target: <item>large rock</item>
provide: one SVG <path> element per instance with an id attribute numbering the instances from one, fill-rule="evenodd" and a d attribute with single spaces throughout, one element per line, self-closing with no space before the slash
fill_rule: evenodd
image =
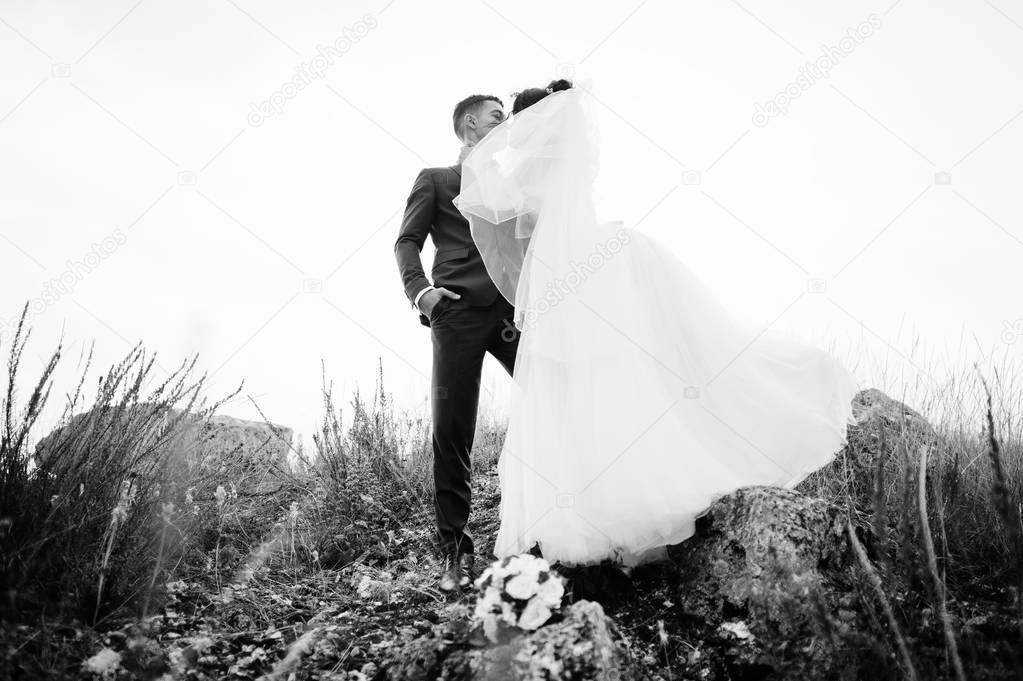
<path id="1" fill-rule="evenodd" d="M 939 442 L 939 435 L 923 416 L 900 401 L 894 400 L 878 389 L 871 388 L 858 393 L 852 401 L 853 413 L 857 423 L 847 428 L 847 445 L 832 462 L 805 479 L 796 489 L 814 496 L 824 496 L 828 498 L 850 497 L 857 508 L 869 514 L 875 506 L 875 482 L 880 467 L 887 482 L 894 481 L 905 467 L 899 462 L 905 451 L 915 460 L 918 455 L 918 445 L 925 444 L 935 448 Z M 886 495 L 890 495 L 898 486 L 885 484 Z M 932 456 L 929 465 L 936 465 L 938 457 Z"/>
<path id="2" fill-rule="evenodd" d="M 280 425 L 241 419 L 225 415 L 215 415 L 207 421 L 192 420 L 184 434 L 181 446 L 184 451 L 191 452 L 191 460 L 199 464 L 200 468 L 212 472 L 215 476 L 228 475 L 239 491 L 258 493 L 273 491 L 280 486 L 280 476 L 289 471 L 288 456 L 293 440 L 293 430 Z"/>
<path id="3" fill-rule="evenodd" d="M 116 417 L 112 407 L 106 407 L 74 415 L 67 424 L 57 428 L 37 443 L 34 456 L 39 465 L 45 464 L 56 448 L 74 453 L 73 459 L 95 460 L 95 455 L 137 458 L 144 452 L 151 449 L 170 461 L 172 474 L 186 481 L 197 476 L 227 486 L 232 485 L 240 493 L 261 493 L 274 490 L 279 486 L 280 474 L 289 470 L 288 455 L 293 437 L 292 429 L 275 424 L 245 420 L 225 415 L 215 415 L 205 420 L 191 413 L 185 415 L 172 434 L 164 430 L 183 412 L 176 409 L 165 410 L 155 419 L 148 414 L 157 408 L 144 402 L 134 406 L 130 412 Z"/>
<path id="4" fill-rule="evenodd" d="M 444 624 L 434 626 L 430 634 L 413 639 L 398 647 L 384 669 L 387 679 L 406 681 L 489 679 L 535 681 L 554 679 L 624 681 L 634 678 L 625 647 L 613 634 L 614 626 L 598 602 L 580 600 L 567 607 L 560 621 L 551 621 L 535 631 L 514 636 L 508 642 L 496 645 L 487 643 L 471 625 L 467 607 Z"/>
<path id="5" fill-rule="evenodd" d="M 916 444 L 936 445 L 939 439 L 935 430 L 923 416 L 905 404 L 890 397 L 879 390 L 873 388 L 859 392 L 853 400 L 853 411 L 857 424 L 848 428 L 848 450 L 853 454 L 852 463 L 860 469 L 870 467 L 881 454 L 891 452 L 894 445 L 900 439 Z M 882 451 L 882 442 L 886 447 Z"/>
<path id="6" fill-rule="evenodd" d="M 856 626 L 848 568 L 853 558 L 844 535 L 844 514 L 830 503 L 777 487 L 746 487 L 716 501 L 704 516 L 698 519 L 694 536 L 671 551 L 679 571 L 679 599 L 690 636 L 705 643 L 704 662 L 723 661 L 729 678 L 833 678 L 841 665 L 846 636 Z M 706 674 L 720 675 L 721 669 L 706 669 Z"/>
<path id="7" fill-rule="evenodd" d="M 897 431 L 904 428 L 922 439 L 936 439 L 935 431 L 925 418 L 907 405 L 890 397 L 878 389 L 872 388 L 859 392 L 853 399 L 853 410 L 860 430 L 884 427 Z"/>

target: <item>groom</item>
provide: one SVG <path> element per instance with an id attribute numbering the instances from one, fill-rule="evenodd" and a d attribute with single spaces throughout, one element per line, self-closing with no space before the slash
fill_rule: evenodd
<path id="1" fill-rule="evenodd" d="M 453 115 L 454 132 L 464 145 L 456 165 L 422 169 L 414 181 L 394 250 L 405 293 L 423 325 L 430 328 L 433 352 L 431 390 L 436 524 L 442 560 L 439 587 L 447 592 L 468 584 L 475 576 L 473 537 L 466 527 L 471 505 L 471 452 L 476 422 L 482 365 L 486 352 L 491 353 L 510 375 L 513 371 L 519 335 L 513 324 L 513 306 L 498 292 L 471 237 L 469 224 L 453 204 L 453 198 L 460 193 L 461 162 L 472 147 L 504 120 L 502 100 L 491 95 L 472 95 L 457 103 Z M 430 281 L 426 278 L 419 255 L 428 234 L 432 238 L 435 250 Z"/>

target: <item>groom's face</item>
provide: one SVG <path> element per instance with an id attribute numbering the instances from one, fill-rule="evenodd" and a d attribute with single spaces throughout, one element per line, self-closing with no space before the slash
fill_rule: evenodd
<path id="1" fill-rule="evenodd" d="M 486 100 L 479 105 L 479 109 L 476 115 L 477 123 L 474 133 L 477 141 L 486 136 L 490 131 L 504 120 L 504 115 L 503 108 L 500 103 L 492 100 Z"/>

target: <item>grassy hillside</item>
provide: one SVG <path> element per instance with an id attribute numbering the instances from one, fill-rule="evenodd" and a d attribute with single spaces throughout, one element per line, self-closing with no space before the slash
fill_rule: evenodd
<path id="1" fill-rule="evenodd" d="M 259 457 L 233 457 L 209 467 L 191 429 L 213 417 L 219 403 L 206 405 L 202 381 L 186 361 L 169 381 L 143 391 L 152 363 L 142 348 L 134 348 L 88 395 L 83 383 L 66 392 L 64 426 L 32 452 L 27 445 L 39 411 L 51 396 L 51 376 L 60 358 L 59 347 L 29 396 L 13 392 L 26 337 L 20 333 L 9 353 L 0 444 L 0 560 L 4 678 L 382 678 L 398 643 L 425 632 L 474 595 L 448 596 L 435 589 L 436 558 L 433 540 L 432 463 L 429 424 L 395 409 L 385 388 L 383 368 L 372 396 L 356 394 L 340 406 L 324 378 L 322 425 L 311 452 L 290 447 L 289 465 L 257 470 Z M 1018 678 L 1023 665 L 1023 441 L 1014 366 L 950 378 L 960 394 L 936 393 L 933 404 L 955 401 L 963 408 L 930 423 L 928 401 L 907 410 L 878 392 L 863 395 L 871 420 L 831 464 L 804 481 L 797 491 L 828 500 L 843 509 L 857 563 L 849 569 L 857 588 L 847 610 L 861 612 L 869 626 L 858 632 L 847 678 Z M 651 678 L 732 678 L 735 668 L 701 641 L 676 602 L 677 571 L 670 565 L 651 565 L 628 573 L 606 566 L 568 572 L 570 599 L 599 599 L 628 642 L 637 676 Z M 505 434 L 499 425 L 480 419 L 474 447 L 473 527 L 481 551 L 490 552 L 498 525 L 499 493 L 495 466 Z M 820 636 L 836 636 L 830 625 L 846 616 L 838 611 L 822 614 Z M 235 484 L 256 474 L 259 486 Z"/>

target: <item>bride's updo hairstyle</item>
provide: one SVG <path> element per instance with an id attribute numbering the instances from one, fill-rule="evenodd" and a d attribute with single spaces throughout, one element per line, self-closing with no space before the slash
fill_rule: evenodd
<path id="1" fill-rule="evenodd" d="M 529 88 L 522 91 L 515 96 L 512 108 L 512 113 L 516 114 L 554 92 L 565 90 L 569 89 L 573 87 L 571 81 L 564 79 L 557 79 L 550 82 L 546 88 Z"/>

